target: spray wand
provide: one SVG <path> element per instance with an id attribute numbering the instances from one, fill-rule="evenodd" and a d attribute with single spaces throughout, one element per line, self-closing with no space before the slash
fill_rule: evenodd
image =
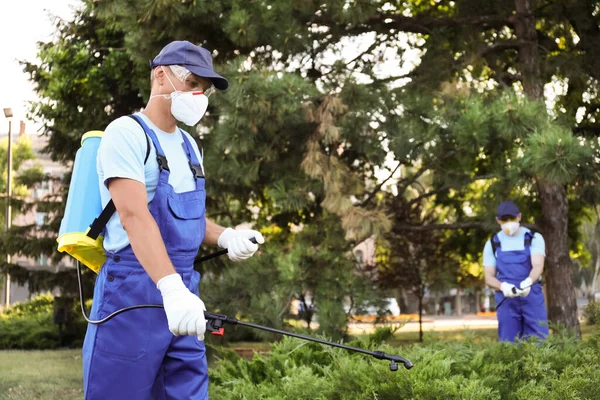
<path id="1" fill-rule="evenodd" d="M 401 363 L 406 369 L 410 369 L 414 366 L 412 362 L 400 356 L 386 353 L 381 351 L 371 351 L 325 340 L 309 336 L 273 328 L 239 320 L 236 318 L 222 314 L 212 312 L 204 311 L 204 315 L 207 322 L 207 331 L 214 335 L 224 336 L 224 324 L 239 325 L 297 338 L 347 350 L 369 355 L 378 359 L 390 361 L 389 370 L 394 372 L 398 370 L 398 363 Z M 99 320 L 91 320 L 85 310 L 82 283 L 81 267 L 78 260 L 76 264 L 78 278 L 80 302 L 83 316 L 86 321 L 91 324 L 103 324 L 118 315 L 124 312 L 136 309 L 149 308 L 164 308 L 163 305 L 153 304 L 145 304 L 126 307 L 115 311 L 109 315 Z M 226 248 L 217 252 L 201 257 L 195 259 L 194 265 L 228 253 Z M 254 238 L 250 240 L 255 244 L 256 242 Z"/>

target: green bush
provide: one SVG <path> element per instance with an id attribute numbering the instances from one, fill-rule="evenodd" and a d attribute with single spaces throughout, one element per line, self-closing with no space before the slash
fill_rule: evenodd
<path id="1" fill-rule="evenodd" d="M 68 323 L 63 326 L 61 332 L 58 325 L 53 322 L 53 304 L 55 300 L 50 294 L 44 294 L 36 297 L 26 302 L 18 303 L 0 313 L 0 349 L 53 349 L 59 347 L 78 347 L 82 345 L 86 329 L 86 323 L 80 315 L 79 303 L 75 302 L 70 310 Z"/>
<path id="2" fill-rule="evenodd" d="M 588 325 L 596 325 L 600 323 L 600 302 L 592 301 L 585 306 L 583 311 L 583 315 Z"/>
<path id="3" fill-rule="evenodd" d="M 387 362 L 368 356 L 304 341 L 286 338 L 272 346 L 272 350 L 268 356 L 255 355 L 251 361 L 225 353 L 216 367 L 210 370 L 211 384 L 210 389 L 211 397 L 221 399 L 340 399 L 486 399 L 529 400 L 533 399 L 556 400 L 569 398 L 584 399 L 600 399 L 600 341 L 595 337 L 583 342 L 570 335 L 554 335 L 545 342 L 525 341 L 517 344 L 501 343 L 494 341 L 451 343 L 432 342 L 427 344 L 395 348 L 380 344 L 371 337 L 352 344 L 365 348 L 379 349 L 391 354 L 400 354 L 414 362 L 414 368 L 407 371 L 401 366 L 398 372 L 390 372 Z"/>

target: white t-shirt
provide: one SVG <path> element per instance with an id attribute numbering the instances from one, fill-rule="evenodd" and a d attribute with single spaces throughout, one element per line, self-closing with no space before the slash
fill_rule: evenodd
<path id="1" fill-rule="evenodd" d="M 513 236 L 509 236 L 500 230 L 497 234 L 503 251 L 515 251 L 524 250 L 525 246 L 524 245 L 525 234 L 531 231 L 527 228 L 521 226 L 517 235 Z M 545 242 L 541 234 L 536 232 L 533 237 L 530 248 L 531 255 L 539 254 L 545 256 L 546 256 L 545 247 Z M 496 267 L 497 261 L 492 248 L 490 239 L 489 238 L 485 245 L 483 253 L 483 263 L 484 267 Z"/>
<path id="2" fill-rule="evenodd" d="M 97 165 L 101 197 L 103 208 L 108 203 L 111 197 L 106 185 L 108 180 L 112 178 L 126 178 L 145 183 L 149 202 L 153 199 L 158 181 L 159 173 L 156 150 L 149 137 L 150 153 L 144 166 L 144 160 L 147 153 L 147 141 L 143 130 L 139 123 L 127 116 L 123 116 L 110 123 L 105 130 L 98 150 Z M 137 113 L 156 135 L 168 161 L 170 172 L 169 183 L 174 189 L 178 193 L 194 190 L 196 186 L 195 180 L 189 166 L 181 131 L 177 129 L 171 133 L 164 132 L 158 128 L 143 114 Z M 104 239 L 104 247 L 107 252 L 115 252 L 129 245 L 129 239 L 121 223 L 119 215 L 116 211 L 107 224 Z M 201 165 L 203 160 L 197 145 L 193 138 L 186 132 L 184 132 L 191 144 Z"/>

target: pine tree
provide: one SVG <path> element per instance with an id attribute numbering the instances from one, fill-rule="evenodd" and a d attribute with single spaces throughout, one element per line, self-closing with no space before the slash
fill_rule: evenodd
<path id="1" fill-rule="evenodd" d="M 209 209 L 222 222 L 255 219 L 258 224 L 270 221 L 285 229 L 288 223 L 309 223 L 327 211 L 339 216 L 348 240 L 358 241 L 373 234 L 451 229 L 461 238 L 457 252 L 471 252 L 486 238 L 476 233 L 491 218 L 495 204 L 510 194 L 521 197 L 531 217 L 542 225 L 548 245 L 547 273 L 550 320 L 577 328 L 567 237 L 577 240 L 576 224 L 586 203 L 598 201 L 597 174 L 586 153 L 576 143 L 596 146 L 583 136 L 597 137 L 597 107 L 589 100 L 597 90 L 598 52 L 594 52 L 597 28 L 592 0 L 567 3 L 556 0 L 542 2 L 461 0 L 453 2 L 295 1 L 240 2 L 231 0 L 210 3 L 166 1 L 148 3 L 119 0 L 87 2 L 75 22 L 59 27 L 62 33 L 57 42 L 41 45 L 42 65 L 27 64 L 46 102 L 36 106 L 37 115 L 55 125 L 47 125 L 54 157 L 65 161 L 72 157 L 81 133 L 141 107 L 148 94 L 148 61 L 169 41 L 183 38 L 215 50 L 215 60 L 232 80 L 232 90 L 212 102 L 199 134 L 207 151 L 207 168 L 212 174 Z M 406 216 L 426 199 L 435 200 L 439 223 L 414 226 Z M 391 192 L 405 200 L 423 174 L 431 174 L 430 190 L 419 194 L 400 210 L 381 200 Z M 552 82 L 569 88 L 557 93 L 549 113 L 541 100 L 544 84 Z M 281 205 L 297 205 L 295 212 Z M 343 53 L 354 48 L 352 57 Z M 472 212 L 465 212 L 466 200 Z"/>

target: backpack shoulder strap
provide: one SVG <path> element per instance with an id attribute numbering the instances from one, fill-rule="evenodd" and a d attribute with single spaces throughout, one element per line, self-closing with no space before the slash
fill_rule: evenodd
<path id="1" fill-rule="evenodd" d="M 526 232 L 524 238 L 524 244 L 525 248 L 530 247 L 532 243 L 533 238 L 535 234 L 534 232 Z"/>
<path id="2" fill-rule="evenodd" d="M 92 223 L 87 233 L 87 236 L 95 240 L 101 233 L 116 210 L 113 200 L 111 198 L 100 214 Z M 131 118 L 137 122 L 141 126 L 145 136 L 146 140 L 147 147 L 144 162 L 145 165 L 150 155 L 150 142 L 148 137 L 143 126 L 137 117 L 133 115 L 127 115 Z"/>
<path id="3" fill-rule="evenodd" d="M 496 233 L 490 240 L 494 257 L 496 257 L 496 252 L 498 248 L 501 248 L 501 243 Z"/>
<path id="4" fill-rule="evenodd" d="M 144 164 L 146 164 L 147 161 L 150 154 L 150 141 L 148 136 L 146 132 L 144 127 L 138 118 L 138 117 L 132 114 L 127 116 L 129 117 L 136 121 L 140 126 L 144 132 L 144 133 L 146 140 L 147 147 L 146 151 L 146 155 L 144 160 Z"/>

